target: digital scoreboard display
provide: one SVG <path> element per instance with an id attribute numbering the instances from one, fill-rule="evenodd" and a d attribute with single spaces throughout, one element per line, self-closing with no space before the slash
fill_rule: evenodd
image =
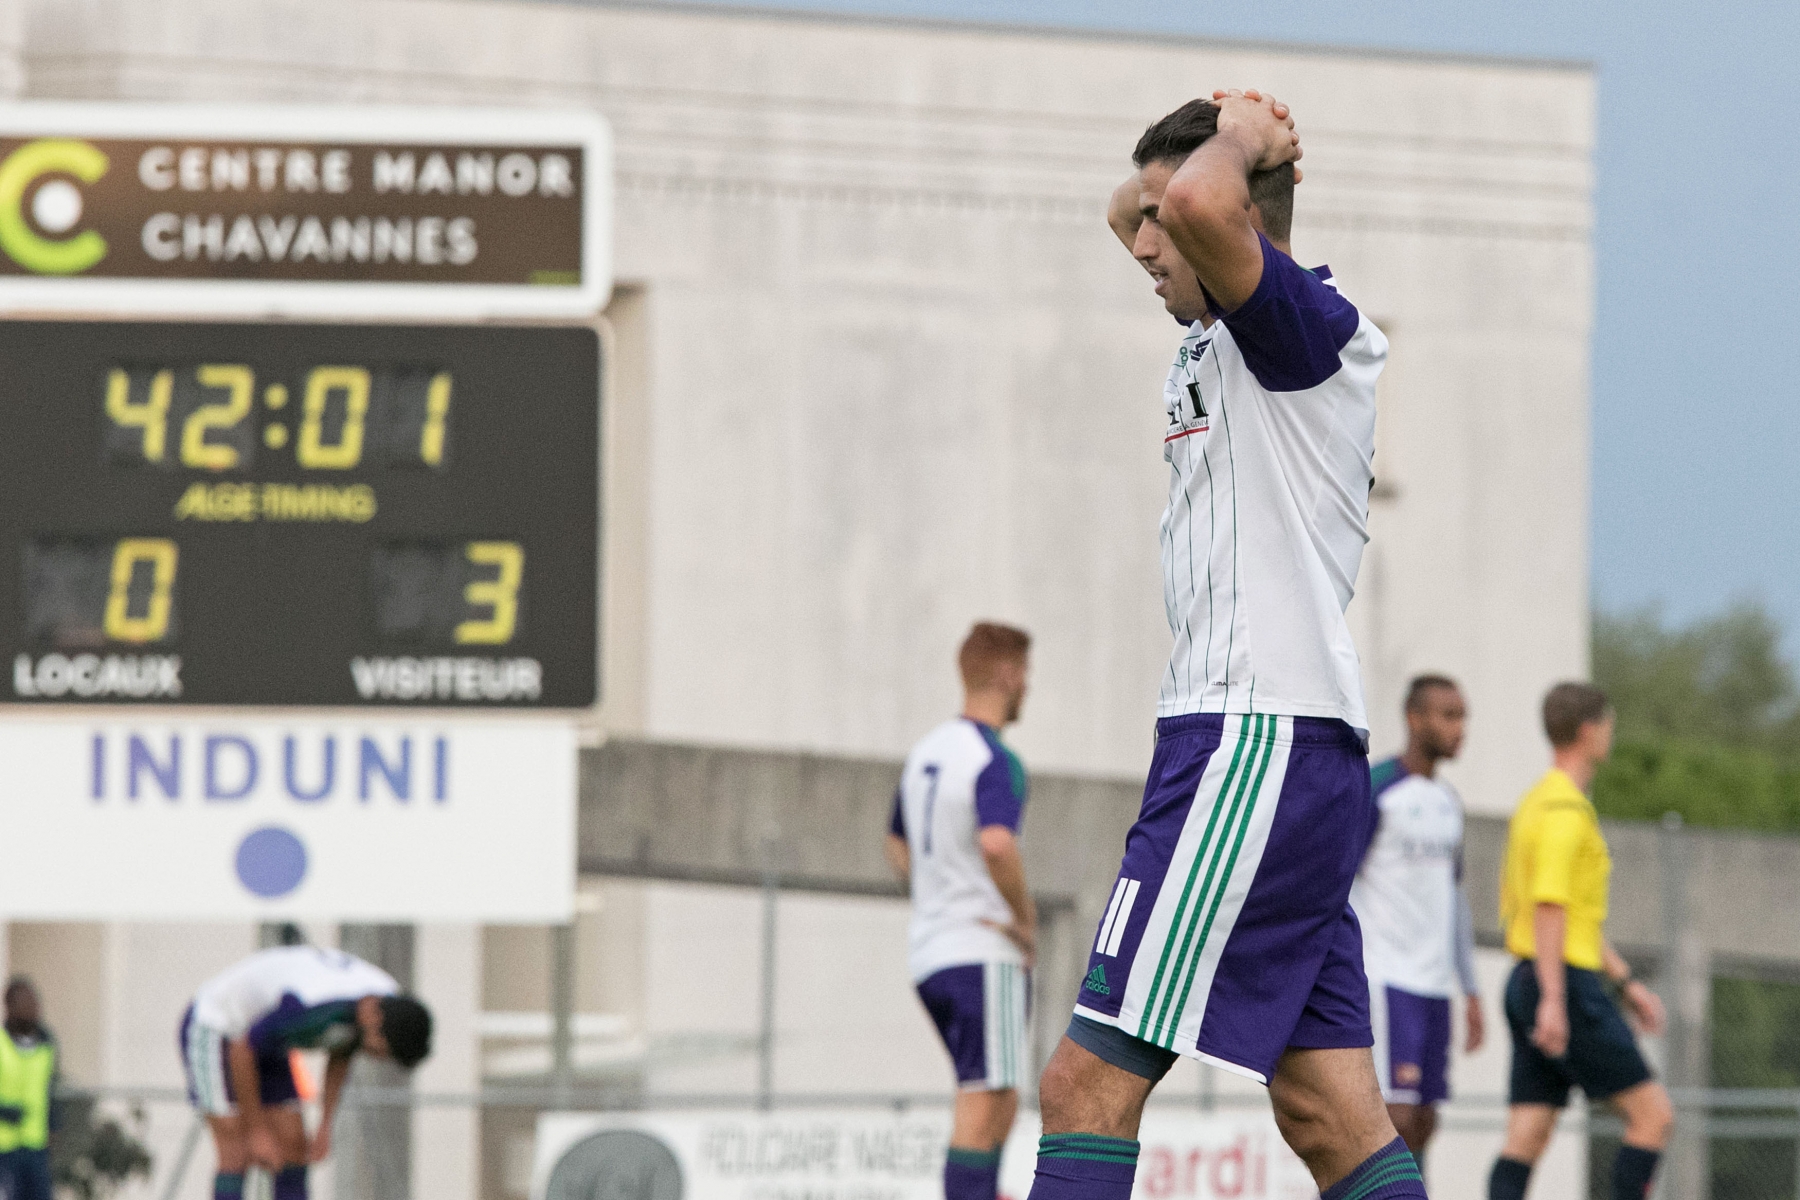
<path id="1" fill-rule="evenodd" d="M 599 342 L 592 328 L 0 321 L 0 532 L 11 561 L 0 560 L 0 639 L 13 703 L 579 708 L 597 700 Z"/>

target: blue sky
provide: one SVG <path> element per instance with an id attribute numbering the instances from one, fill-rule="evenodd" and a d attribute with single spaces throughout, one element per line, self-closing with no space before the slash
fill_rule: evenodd
<path id="1" fill-rule="evenodd" d="M 1594 348 L 1593 573 L 1595 602 L 1611 610 L 1654 603 L 1676 622 L 1715 612 L 1741 597 L 1761 599 L 1786 627 L 1790 651 L 1800 650 L 1800 161 L 1800 2 L 1775 0 L 1709 4 L 1564 0 L 1389 0 L 1234 4 L 1080 0 L 782 0 L 785 8 L 1462 52 L 1579 58 L 1597 64 L 1600 86 L 1597 211 L 1598 290 Z"/>

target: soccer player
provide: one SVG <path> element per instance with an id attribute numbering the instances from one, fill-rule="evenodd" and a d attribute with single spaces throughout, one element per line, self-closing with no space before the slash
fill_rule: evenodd
<path id="1" fill-rule="evenodd" d="M 1447 1097 L 1453 995 L 1465 996 L 1467 1050 L 1474 1052 L 1484 1041 L 1484 1022 L 1474 970 L 1473 920 L 1461 883 L 1463 808 L 1455 790 L 1435 776 L 1438 763 L 1456 757 L 1464 738 L 1467 707 L 1458 685 L 1444 675 L 1426 674 L 1410 682 L 1404 706 L 1408 740 L 1403 754 L 1372 767 L 1372 787 L 1380 814 L 1377 831 L 1353 885 L 1350 898 L 1363 930 L 1365 966 L 1369 979 L 1377 1074 L 1390 1117 L 1410 1150 L 1419 1161 L 1436 1127 L 1436 1105 Z"/>
<path id="2" fill-rule="evenodd" d="M 202 985 L 183 1015 L 179 1039 L 190 1102 L 207 1118 L 216 1150 L 215 1200 L 236 1200 L 243 1192 L 245 1171 L 254 1164 L 273 1174 L 275 1200 L 306 1200 L 308 1166 L 329 1154 L 332 1126 L 353 1053 L 392 1059 L 409 1070 L 430 1053 L 431 1016 L 418 1000 L 402 995 L 392 976 L 351 954 L 307 946 L 285 946 L 258 951 Z M 308 1141 L 289 1055 L 296 1048 L 328 1051 L 320 1126 Z"/>
<path id="3" fill-rule="evenodd" d="M 1348 891 L 1375 827 L 1358 661 L 1345 618 L 1365 543 L 1377 383 L 1388 350 L 1382 333 L 1339 292 L 1327 269 L 1298 266 L 1288 248 L 1299 145 L 1285 106 L 1251 91 L 1186 104 L 1150 127 L 1135 147 L 1136 176 L 1116 193 L 1108 219 L 1152 278 L 1168 312 L 1188 325 L 1163 392 L 1170 491 L 1161 531 L 1165 605 L 1175 646 L 1162 680 L 1156 743 L 1139 817 L 1128 835 L 1121 869 L 1094 942 L 1073 1018 L 1040 1081 L 1043 1129 L 1032 1200 L 1126 1200 L 1133 1187 L 1141 1110 L 1150 1091 L 1181 1054 L 1267 1084 L 1282 1135 L 1305 1162 L 1327 1200 L 1425 1196 L 1417 1165 L 1390 1123 L 1375 1077 L 1362 946 Z"/>
<path id="4" fill-rule="evenodd" d="M 55 1039 L 42 1023 L 40 999 L 32 982 L 19 976 L 8 983 L 4 995 L 4 1027 L 0 1031 L 0 1196 L 8 1200 L 54 1200 L 49 1146 L 53 1097 L 56 1081 L 58 1053 Z"/>
<path id="5" fill-rule="evenodd" d="M 995 1200 L 1002 1149 L 1017 1112 L 1017 1087 L 1026 1064 L 1029 973 L 1035 958 L 1036 914 L 1024 872 L 1017 836 L 1027 789 L 1024 767 L 998 735 L 1019 716 L 1026 690 L 1030 638 L 1022 630 L 984 622 L 974 626 L 959 650 L 959 665 L 964 688 L 963 714 L 934 728 L 910 751 L 896 795 L 885 850 L 898 877 L 909 881 L 913 908 L 908 962 L 920 997 L 951 1057 L 959 1086 L 944 1177 L 945 1200 Z"/>
<path id="6" fill-rule="evenodd" d="M 1519 958 L 1505 991 L 1505 1010 L 1513 1046 L 1506 1139 L 1490 1176 L 1489 1200 L 1523 1200 L 1532 1169 L 1546 1147 L 1572 1086 L 1579 1086 L 1592 1101 L 1610 1103 L 1624 1118 L 1625 1130 L 1611 1173 L 1613 1200 L 1644 1200 L 1675 1120 L 1667 1092 L 1653 1080 L 1609 983 L 1638 1027 L 1654 1035 L 1664 1028 L 1664 1007 L 1604 937 L 1611 861 L 1595 809 L 1585 793 L 1611 748 L 1614 719 L 1604 692 L 1580 682 L 1553 686 L 1542 703 L 1543 726 L 1552 747 L 1553 766 L 1523 797 L 1510 823 L 1502 877 L 1501 916 L 1509 951 Z"/>

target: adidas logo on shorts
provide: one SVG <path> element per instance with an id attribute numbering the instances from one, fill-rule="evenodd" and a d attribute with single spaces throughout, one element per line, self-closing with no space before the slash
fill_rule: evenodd
<path id="1" fill-rule="evenodd" d="M 1110 988 L 1107 983 L 1103 964 L 1096 964 L 1089 973 L 1083 985 L 1084 990 L 1092 991 L 1102 995 L 1110 995 Z"/>

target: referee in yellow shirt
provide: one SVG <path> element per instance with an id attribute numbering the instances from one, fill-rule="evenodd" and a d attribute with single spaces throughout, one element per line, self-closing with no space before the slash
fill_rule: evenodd
<path id="1" fill-rule="evenodd" d="M 1506 1140 L 1489 1180 L 1489 1200 L 1523 1200 L 1532 1168 L 1544 1151 L 1572 1086 L 1618 1110 L 1627 1126 L 1613 1167 L 1612 1200 L 1645 1200 L 1659 1157 L 1673 1129 L 1673 1111 L 1666 1091 L 1653 1080 L 1625 1018 L 1647 1033 L 1662 1032 L 1664 1007 L 1603 936 L 1611 861 L 1595 810 L 1585 792 L 1611 748 L 1614 717 L 1604 692 L 1583 683 L 1558 683 L 1543 703 L 1543 725 L 1553 748 L 1553 766 L 1522 799 L 1510 823 L 1501 890 L 1501 917 L 1509 950 L 1520 959 L 1506 987 L 1505 1008 L 1513 1045 Z"/>

